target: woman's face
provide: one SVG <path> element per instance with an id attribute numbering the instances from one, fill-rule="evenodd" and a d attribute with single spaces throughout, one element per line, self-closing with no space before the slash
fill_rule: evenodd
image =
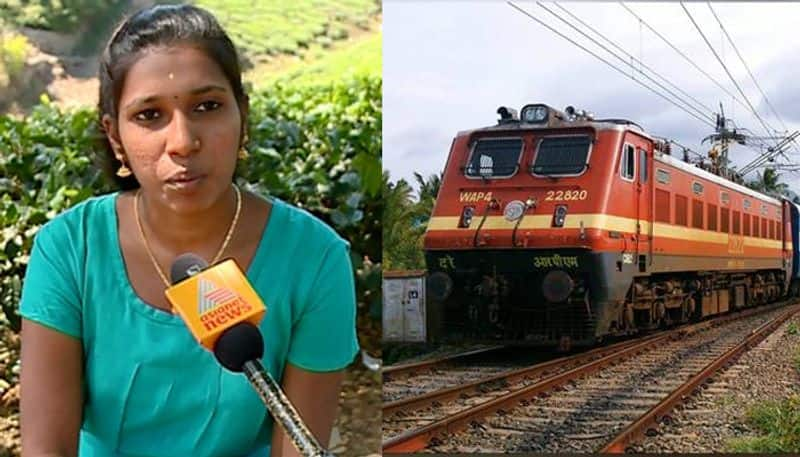
<path id="1" fill-rule="evenodd" d="M 232 88 L 219 66 L 202 51 L 194 47 L 183 45 L 148 49 L 132 66 L 126 76 L 119 103 L 117 122 L 118 138 L 110 138 L 118 157 L 121 153 L 147 195 L 160 200 L 177 212 L 190 213 L 207 209 L 229 188 L 236 163 L 239 145 L 242 119 Z M 113 132 L 106 124 L 106 131 Z M 111 120 L 104 118 L 104 124 Z"/>

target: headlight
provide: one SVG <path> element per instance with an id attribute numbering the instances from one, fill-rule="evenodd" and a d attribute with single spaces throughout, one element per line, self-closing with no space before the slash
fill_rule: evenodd
<path id="1" fill-rule="evenodd" d="M 560 303 L 566 301 L 569 297 L 574 289 L 575 284 L 569 274 L 561 270 L 552 270 L 543 278 L 542 285 L 542 292 L 546 300 L 552 303 Z"/>
<path id="2" fill-rule="evenodd" d="M 427 291 L 431 298 L 436 301 L 444 301 L 450 296 L 453 286 L 453 281 L 449 275 L 445 272 L 437 271 L 428 276 L 426 282 Z"/>
<path id="3" fill-rule="evenodd" d="M 548 117 L 548 108 L 544 105 L 537 104 L 535 105 L 527 105 L 522 108 L 522 121 L 526 123 L 539 123 L 546 122 Z"/>
<path id="4" fill-rule="evenodd" d="M 553 227 L 563 227 L 567 213 L 567 205 L 557 205 L 555 209 L 552 223 Z"/>
<path id="5" fill-rule="evenodd" d="M 465 206 L 462 211 L 462 213 L 459 222 L 459 228 L 468 228 L 470 225 L 474 214 L 475 206 Z"/>
<path id="6" fill-rule="evenodd" d="M 512 222 L 522 217 L 525 209 L 525 203 L 519 200 L 515 200 L 508 203 L 504 211 L 504 216 L 506 220 Z"/>

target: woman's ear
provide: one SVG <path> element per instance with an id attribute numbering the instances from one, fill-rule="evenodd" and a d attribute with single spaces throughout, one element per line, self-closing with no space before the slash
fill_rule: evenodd
<path id="1" fill-rule="evenodd" d="M 243 100 L 239 104 L 239 108 L 241 119 L 241 125 L 240 146 L 244 146 L 245 139 L 247 136 L 248 129 L 249 107 L 249 98 L 247 94 L 243 94 Z"/>
<path id="2" fill-rule="evenodd" d="M 104 114 L 102 117 L 102 124 L 104 132 L 105 133 L 114 152 L 115 157 L 122 163 L 126 163 L 124 160 L 124 155 L 121 141 L 116 124 L 112 117 L 108 114 Z"/>

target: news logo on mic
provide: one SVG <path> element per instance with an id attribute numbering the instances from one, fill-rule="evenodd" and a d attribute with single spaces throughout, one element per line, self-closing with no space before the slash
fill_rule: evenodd
<path id="1" fill-rule="evenodd" d="M 241 322 L 248 321 L 257 327 L 267 309 L 234 260 L 229 259 L 203 270 L 172 286 L 165 291 L 167 297 L 187 325 L 197 341 L 209 350 L 213 350 L 215 342 L 225 330 Z"/>

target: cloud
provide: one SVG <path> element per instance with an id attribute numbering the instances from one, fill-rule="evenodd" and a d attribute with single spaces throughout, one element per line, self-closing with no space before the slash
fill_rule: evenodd
<path id="1" fill-rule="evenodd" d="M 649 134 L 671 138 L 704 154 L 708 147 L 700 141 L 715 130 L 630 79 L 631 75 L 662 92 L 653 82 L 642 78 L 635 61 L 633 69 L 602 50 L 531 2 L 519 3 L 521 7 L 625 71 L 624 75 L 502 2 L 427 2 L 385 1 L 384 8 L 384 167 L 394 175 L 413 181 L 413 170 L 426 174 L 442 171 L 453 136 L 459 131 L 495 124 L 497 106 L 519 107 L 540 101 L 562 110 L 567 104 L 594 112 L 599 117 L 627 118 L 643 126 Z M 766 135 L 756 117 L 728 95 L 743 99 L 678 3 L 636 3 L 626 4 L 711 76 L 704 75 L 616 3 L 563 3 L 564 7 L 699 101 L 698 108 L 707 115 L 711 124 L 721 101 L 726 115 L 758 135 Z M 800 20 L 800 3 L 714 3 L 713 8 L 790 131 L 800 126 L 800 84 L 795 83 L 792 69 L 800 67 L 799 40 L 793 31 Z M 724 63 L 766 122 L 782 130 L 718 26 L 707 4 L 685 4 Z M 742 165 L 752 160 L 756 152 L 736 146 L 731 151 L 732 162 Z M 678 90 L 657 78 L 661 84 L 685 98 Z M 547 2 L 548 9 L 565 14 Z"/>

